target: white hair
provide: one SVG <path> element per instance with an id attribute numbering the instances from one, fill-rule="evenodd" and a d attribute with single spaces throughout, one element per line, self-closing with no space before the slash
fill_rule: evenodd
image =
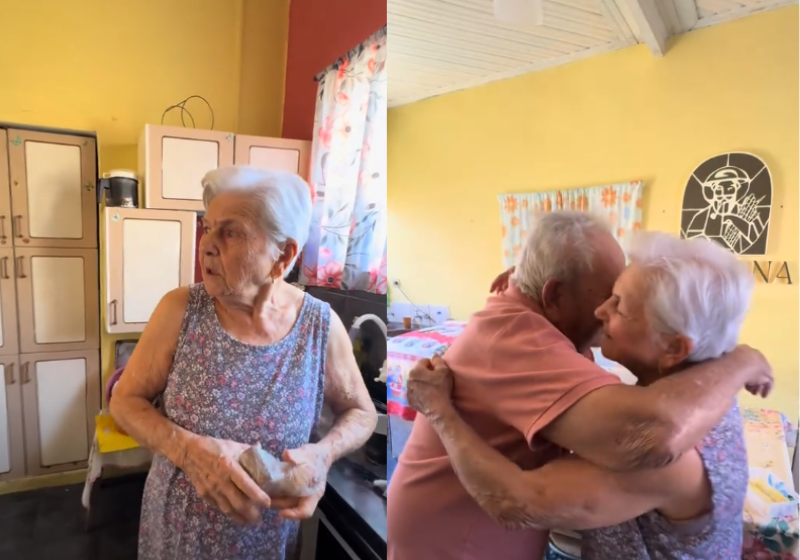
<path id="1" fill-rule="evenodd" d="M 573 211 L 554 211 L 556 212 L 533 214 L 533 226 L 523 247 L 514 274 L 514 279 L 521 292 L 537 301 L 541 299 L 544 284 L 551 278 L 570 283 L 579 276 L 591 271 L 594 252 L 592 244 L 588 242 L 588 237 L 597 233 L 611 233 L 607 223 L 597 216 L 588 213 Z"/>
<path id="2" fill-rule="evenodd" d="M 295 174 L 266 170 L 250 166 L 236 165 L 217 169 L 207 173 L 202 180 L 204 206 L 207 210 L 212 200 L 222 192 L 235 191 L 248 193 L 258 207 L 259 222 L 270 241 L 273 260 L 282 254 L 288 240 L 294 240 L 298 247 L 297 255 L 299 255 L 308 239 L 312 217 L 312 203 L 309 186 L 304 180 Z M 286 274 L 290 274 L 297 256 L 286 269 Z"/>
<path id="3" fill-rule="evenodd" d="M 647 275 L 649 292 L 645 298 L 645 308 L 652 326 L 658 333 L 687 336 L 694 344 L 687 361 L 698 362 L 719 357 L 735 348 L 743 322 L 747 313 L 754 284 L 753 276 L 745 264 L 739 261 L 736 256 L 715 242 L 701 238 L 682 240 L 667 234 L 650 232 L 637 235 L 629 255 L 632 263 L 642 267 Z"/>

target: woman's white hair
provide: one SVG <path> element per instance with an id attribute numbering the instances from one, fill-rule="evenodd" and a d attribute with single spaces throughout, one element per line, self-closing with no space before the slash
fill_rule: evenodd
<path id="1" fill-rule="evenodd" d="M 556 211 L 554 212 L 532 214 L 533 226 L 523 247 L 514 274 L 514 279 L 521 292 L 537 301 L 541 299 L 543 287 L 548 280 L 553 279 L 570 282 L 579 276 L 591 271 L 594 252 L 593 246 L 587 239 L 593 234 L 611 232 L 607 223 L 599 217 L 588 213 L 573 211 Z"/>
<path id="2" fill-rule="evenodd" d="M 271 171 L 249 166 L 235 165 L 217 169 L 207 173 L 202 180 L 204 206 L 207 210 L 211 202 L 219 193 L 232 191 L 245 192 L 253 197 L 253 202 L 257 207 L 260 224 L 270 241 L 273 259 L 277 259 L 282 253 L 288 240 L 294 240 L 298 247 L 298 256 L 308 239 L 312 217 L 312 201 L 308 184 L 297 175 L 285 172 Z M 290 274 L 297 256 L 286 269 L 286 274 Z"/>
<path id="3" fill-rule="evenodd" d="M 664 233 L 649 232 L 636 235 L 630 254 L 631 263 L 643 267 L 647 278 L 648 292 L 645 296 L 645 309 L 652 326 L 658 333 L 687 336 L 694 344 L 688 359 L 689 362 L 698 362 L 719 357 L 735 348 L 749 305 L 754 283 L 753 275 L 746 265 L 717 243 L 701 238 L 682 240 Z"/>

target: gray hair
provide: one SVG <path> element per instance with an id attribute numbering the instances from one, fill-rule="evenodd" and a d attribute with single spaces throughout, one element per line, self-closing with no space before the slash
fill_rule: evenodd
<path id="1" fill-rule="evenodd" d="M 698 362 L 719 357 L 735 348 L 743 322 L 747 313 L 754 284 L 753 276 L 745 264 L 739 261 L 736 256 L 715 242 L 702 238 L 682 240 L 664 233 L 651 232 L 636 235 L 630 254 L 631 262 L 643 267 L 647 276 L 649 292 L 645 300 L 645 308 L 653 328 L 662 334 L 687 336 L 694 344 L 688 359 L 689 362 Z"/>
<path id="2" fill-rule="evenodd" d="M 212 200 L 220 193 L 231 191 L 246 192 L 253 198 L 253 203 L 257 205 L 260 224 L 270 241 L 273 260 L 282 254 L 288 240 L 294 240 L 298 247 L 298 256 L 308 239 L 312 220 L 312 203 L 309 186 L 305 181 L 295 174 L 267 170 L 250 166 L 235 165 L 217 169 L 207 173 L 202 180 L 204 206 L 207 210 Z M 292 270 L 297 255 L 287 268 L 286 275 Z"/>
<path id="3" fill-rule="evenodd" d="M 590 235 L 597 233 L 611 233 L 607 223 L 599 217 L 588 213 L 573 211 L 554 211 L 556 212 L 533 214 L 533 226 L 522 250 L 514 274 L 514 279 L 521 292 L 537 301 L 541 299 L 544 284 L 551 278 L 569 283 L 584 273 L 591 271 L 594 249 L 587 239 Z"/>

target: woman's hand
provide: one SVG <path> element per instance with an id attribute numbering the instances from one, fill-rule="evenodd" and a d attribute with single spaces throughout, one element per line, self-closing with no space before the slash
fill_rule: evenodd
<path id="1" fill-rule="evenodd" d="M 751 394 L 765 398 L 771 393 L 774 385 L 774 377 L 772 368 L 764 355 L 759 351 L 747 345 L 738 345 L 727 357 L 730 357 L 741 369 L 745 378 L 745 387 Z M 749 367 L 741 367 L 746 364 Z"/>
<path id="2" fill-rule="evenodd" d="M 313 443 L 304 445 L 296 449 L 285 451 L 281 460 L 290 464 L 292 468 L 288 475 L 296 482 L 298 488 L 304 488 L 303 496 L 298 498 L 284 498 L 273 500 L 272 508 L 280 510 L 280 516 L 285 519 L 300 520 L 311 518 L 325 490 L 326 486 L 327 474 L 331 464 L 329 451 L 325 446 Z"/>
<path id="3" fill-rule="evenodd" d="M 407 397 L 409 405 L 418 412 L 426 416 L 438 414 L 450 407 L 453 388 L 453 375 L 444 360 L 435 354 L 431 360 L 423 359 L 418 361 L 409 374 L 407 385 Z"/>
<path id="4" fill-rule="evenodd" d="M 507 289 L 509 285 L 510 277 L 513 273 L 516 267 L 513 266 L 499 275 L 498 275 L 492 283 L 490 289 L 490 293 L 495 293 L 501 295 Z"/>
<path id="5" fill-rule="evenodd" d="M 187 444 L 184 460 L 180 466 L 195 488 L 198 495 L 238 522 L 254 524 L 260 519 L 259 507 L 270 508 L 270 499 L 255 483 L 238 463 L 239 456 L 250 446 L 245 444 L 203 436 L 193 436 Z"/>

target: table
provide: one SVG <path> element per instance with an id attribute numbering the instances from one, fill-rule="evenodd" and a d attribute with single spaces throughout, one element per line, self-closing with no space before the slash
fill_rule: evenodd
<path id="1" fill-rule="evenodd" d="M 787 438 L 782 415 L 777 411 L 743 408 L 742 413 L 745 439 L 750 467 L 767 469 L 789 486 L 793 486 L 793 479 L 787 444 Z M 748 505 L 749 495 L 745 502 L 743 560 L 796 560 L 798 556 L 798 519 L 766 519 L 753 512 Z"/>

